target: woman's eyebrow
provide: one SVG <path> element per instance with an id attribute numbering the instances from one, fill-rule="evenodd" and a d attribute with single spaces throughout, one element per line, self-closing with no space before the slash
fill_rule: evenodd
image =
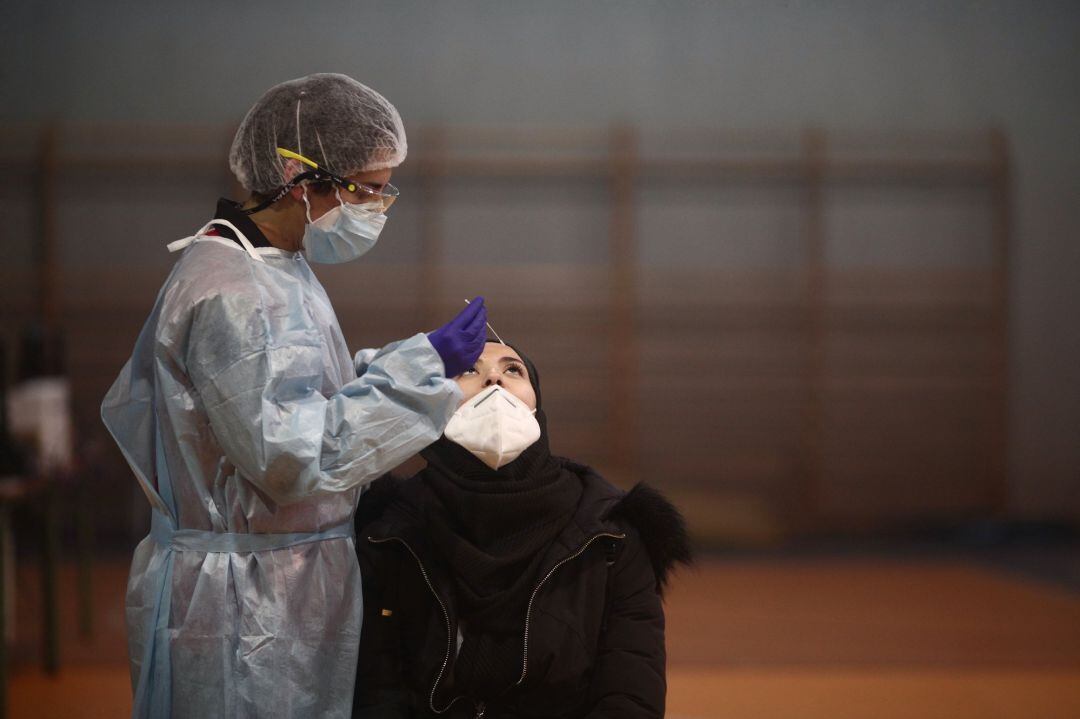
<path id="1" fill-rule="evenodd" d="M 506 363 L 511 362 L 520 364 L 524 363 L 520 359 L 513 357 L 507 356 L 499 359 L 498 361 L 501 363 Z"/>

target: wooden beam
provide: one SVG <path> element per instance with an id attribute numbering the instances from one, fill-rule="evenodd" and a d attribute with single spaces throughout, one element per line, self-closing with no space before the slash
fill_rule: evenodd
<path id="1" fill-rule="evenodd" d="M 51 336 L 53 331 L 57 330 L 60 320 L 60 296 L 59 289 L 61 285 L 59 257 L 57 245 L 56 219 L 57 215 L 56 198 L 58 128 L 51 124 L 42 129 L 39 141 L 38 160 L 38 226 L 37 259 L 39 298 L 38 319 L 45 332 L 45 336 Z"/>
<path id="2" fill-rule="evenodd" d="M 637 180 L 637 136 L 630 127 L 617 126 L 612 128 L 610 143 L 611 218 L 610 223 L 610 310 L 611 320 L 609 341 L 611 380 L 610 462 L 617 470 L 619 479 L 626 485 L 634 484 L 639 474 L 638 427 L 636 417 L 638 412 L 637 271 L 638 256 L 635 232 L 635 187 Z"/>
<path id="3" fill-rule="evenodd" d="M 444 291 L 443 267 L 445 263 L 444 251 L 443 185 L 446 173 L 446 137 L 444 129 L 433 127 L 424 129 L 420 136 L 421 157 L 416 164 L 419 175 L 419 242 L 420 246 L 419 295 L 416 326 L 433 329 L 445 321 L 441 307 Z"/>
<path id="4" fill-rule="evenodd" d="M 790 508 L 791 525 L 798 527 L 813 526 L 820 510 L 823 478 L 824 438 L 824 378 L 825 371 L 827 282 L 823 184 L 826 161 L 826 138 L 824 132 L 809 127 L 803 133 L 804 191 L 803 233 L 805 282 L 804 286 L 805 336 L 806 340 L 805 371 L 806 381 L 800 443 L 800 471 L 795 479 L 798 483 L 795 505 Z"/>
<path id="5" fill-rule="evenodd" d="M 1010 345 L 1009 319 L 1011 239 L 1012 223 L 1012 176 L 1007 138 L 1000 129 L 995 129 L 989 134 L 995 162 L 995 172 L 991 188 L 993 200 L 993 253 L 992 280 L 995 347 L 993 366 L 995 384 L 994 399 L 996 416 L 993 425 L 989 449 L 994 454 L 993 475 L 988 482 L 990 507 L 1000 515 L 1006 514 L 1010 503 L 1009 450 L 1010 381 Z"/>

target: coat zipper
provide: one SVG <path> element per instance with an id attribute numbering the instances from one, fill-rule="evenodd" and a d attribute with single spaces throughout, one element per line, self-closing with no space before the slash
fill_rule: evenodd
<path id="1" fill-rule="evenodd" d="M 620 540 L 625 539 L 625 534 L 600 533 L 591 537 L 572 554 L 554 565 L 535 587 L 531 595 L 527 606 L 524 635 L 523 652 L 523 667 L 521 676 L 515 685 L 520 685 L 524 682 L 527 673 L 528 651 L 529 636 L 530 632 L 531 613 L 536 596 L 543 585 L 560 567 L 578 557 L 596 540 L 602 537 L 606 537 Z"/>
<path id="2" fill-rule="evenodd" d="M 451 654 L 453 640 L 448 612 L 444 603 L 434 588 L 427 572 L 420 558 L 409 544 L 399 537 L 376 538 L 368 536 L 368 541 L 374 544 L 380 544 L 395 540 L 402 544 L 414 558 L 429 589 L 437 601 L 443 614 L 447 632 L 447 648 L 443 663 L 431 690 L 429 705 L 434 713 L 441 714 L 449 710 L 462 696 L 455 697 L 442 710 L 436 709 L 434 703 L 435 693 L 448 665 Z M 573 553 L 554 565 L 533 589 L 527 607 L 523 643 L 523 667 L 521 676 L 515 685 L 521 685 L 527 676 L 528 647 L 531 619 L 531 612 L 538 592 L 559 568 L 583 554 L 594 541 L 603 537 L 622 540 L 626 538 L 626 534 L 599 533 L 591 537 Z M 479 702 L 475 719 L 484 719 L 486 708 L 485 702 Z"/>
<path id="3" fill-rule="evenodd" d="M 368 541 L 374 544 L 380 544 L 392 541 L 396 541 L 402 544 L 414 558 L 429 589 L 437 601 L 443 613 L 447 634 L 447 649 L 442 666 L 432 688 L 429 700 L 429 704 L 432 711 L 437 714 L 442 714 L 449 710 L 455 702 L 464 697 L 456 697 L 445 707 L 441 710 L 437 709 L 434 704 L 435 694 L 439 683 L 443 677 L 449 662 L 453 640 L 449 615 L 445 605 L 441 598 L 434 588 L 425 567 L 417 554 L 407 542 L 399 537 L 389 537 L 378 539 L 369 536 Z"/>

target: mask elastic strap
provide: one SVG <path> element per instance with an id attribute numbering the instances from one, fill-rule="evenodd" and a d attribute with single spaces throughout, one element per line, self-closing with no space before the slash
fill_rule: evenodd
<path id="1" fill-rule="evenodd" d="M 310 212 L 311 207 L 308 199 L 305 184 L 303 198 L 306 208 L 306 217 L 309 224 L 314 224 L 314 220 L 312 220 Z M 335 187 L 335 195 L 340 207 L 344 210 L 346 204 L 340 196 L 340 192 L 339 188 Z"/>
<path id="2" fill-rule="evenodd" d="M 302 198 L 304 202 L 305 206 L 306 218 L 309 224 L 313 224 L 314 221 L 312 220 L 310 212 L 311 208 L 310 203 L 307 196 L 307 189 L 306 184 L 303 188 L 303 193 Z"/>
<path id="3" fill-rule="evenodd" d="M 345 207 L 345 203 L 340 196 L 340 188 L 336 185 L 334 186 L 335 192 L 335 196 L 339 203 L 339 207 L 344 211 Z"/>

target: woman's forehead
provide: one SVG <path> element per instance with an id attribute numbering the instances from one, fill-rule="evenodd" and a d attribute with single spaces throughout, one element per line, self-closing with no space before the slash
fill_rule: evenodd
<path id="1" fill-rule="evenodd" d="M 488 342 L 485 345 L 481 358 L 485 363 L 492 363 L 501 361 L 505 359 L 511 359 L 522 363 L 520 355 L 510 346 L 498 343 Z"/>

